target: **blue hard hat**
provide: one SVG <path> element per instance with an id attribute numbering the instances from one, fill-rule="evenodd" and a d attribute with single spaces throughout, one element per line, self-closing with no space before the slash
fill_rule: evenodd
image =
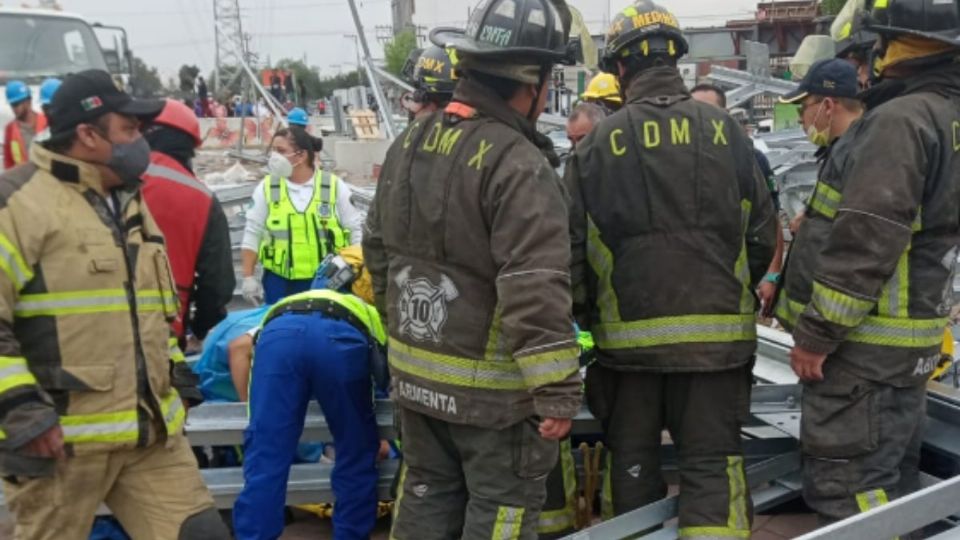
<path id="1" fill-rule="evenodd" d="M 6 98 L 8 103 L 12 106 L 31 98 L 30 88 L 23 81 L 15 80 L 7 82 L 6 89 Z"/>
<path id="2" fill-rule="evenodd" d="M 56 78 L 48 78 L 42 82 L 39 93 L 40 97 L 40 102 L 43 107 L 50 104 L 54 95 L 61 85 L 62 81 Z"/>
<path id="3" fill-rule="evenodd" d="M 306 127 L 309 122 L 307 112 L 303 109 L 298 107 L 290 110 L 287 115 L 287 119 L 288 123 L 294 125 L 298 125 Z"/>

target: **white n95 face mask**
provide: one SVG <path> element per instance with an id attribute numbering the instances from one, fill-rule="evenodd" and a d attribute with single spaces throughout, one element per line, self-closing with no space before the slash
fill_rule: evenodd
<path id="1" fill-rule="evenodd" d="M 269 175 L 280 178 L 289 178 L 292 174 L 293 170 L 293 166 L 285 156 L 276 152 L 271 152 L 268 159 L 267 168 Z"/>

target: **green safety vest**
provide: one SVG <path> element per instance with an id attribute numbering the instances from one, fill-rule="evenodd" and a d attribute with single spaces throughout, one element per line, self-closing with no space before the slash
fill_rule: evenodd
<path id="1" fill-rule="evenodd" d="M 346 293 L 342 293 L 328 289 L 315 289 L 286 297 L 277 302 L 266 314 L 263 320 L 263 326 L 280 313 L 286 311 L 318 311 L 331 313 L 335 318 L 342 309 L 352 316 L 348 322 L 357 325 L 362 325 L 361 331 L 365 330 L 369 337 L 375 340 L 381 345 L 385 345 L 387 336 L 381 320 L 375 308 L 354 295 Z"/>
<path id="2" fill-rule="evenodd" d="M 323 171 L 318 171 L 315 178 L 317 187 L 306 210 L 302 213 L 297 211 L 290 199 L 286 179 L 267 176 L 263 182 L 265 199 L 268 207 L 268 215 L 265 228 L 266 232 L 259 247 L 259 257 L 264 269 L 289 280 L 312 279 L 325 256 L 350 245 L 350 231 L 341 226 L 337 212 L 337 189 L 339 183 L 334 175 Z"/>

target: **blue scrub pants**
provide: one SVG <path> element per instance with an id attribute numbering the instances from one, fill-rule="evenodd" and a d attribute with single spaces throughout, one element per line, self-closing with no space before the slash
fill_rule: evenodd
<path id="1" fill-rule="evenodd" d="M 306 409 L 311 397 L 318 400 L 330 428 L 336 449 L 336 457 L 331 479 L 336 504 L 333 519 L 335 540 L 368 539 L 375 524 L 378 499 L 378 480 L 377 459 L 379 440 L 374 410 L 367 338 L 350 324 L 318 313 L 304 314 L 288 313 L 271 320 L 262 331 L 257 343 L 251 377 L 249 426 L 245 432 L 244 487 L 235 504 L 233 516 L 236 537 L 240 540 L 270 540 L 278 538 L 283 531 L 285 495 L 290 469 L 303 428 Z"/>
<path id="2" fill-rule="evenodd" d="M 285 297 L 311 290 L 313 278 L 301 280 L 289 280 L 267 270 L 263 271 L 262 283 L 264 291 L 264 300 L 265 304 L 272 305 Z"/>

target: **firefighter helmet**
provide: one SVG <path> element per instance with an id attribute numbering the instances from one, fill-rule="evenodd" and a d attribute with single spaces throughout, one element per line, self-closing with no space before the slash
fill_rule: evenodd
<path id="1" fill-rule="evenodd" d="M 574 52 L 568 40 L 573 18 L 565 0 L 485 0 L 472 14 L 465 29 L 437 28 L 430 32 L 430 41 L 443 49 L 452 48 L 460 55 L 501 60 L 505 63 L 525 65 L 531 64 L 573 63 Z"/>
<path id="2" fill-rule="evenodd" d="M 641 55 L 645 57 L 669 57 L 675 59 L 680 58 L 688 52 L 688 44 L 681 31 L 676 17 L 665 8 L 656 4 L 650 0 L 637 0 L 635 4 L 626 8 L 616 15 L 607 34 L 607 40 L 601 61 L 601 69 L 609 73 L 617 74 L 616 64 L 618 59 L 634 55 Z"/>
<path id="3" fill-rule="evenodd" d="M 161 125 L 176 129 L 186 133 L 193 138 L 196 147 L 200 147 L 203 141 L 200 132 L 199 122 L 194 111 L 178 100 L 170 99 L 166 99 L 165 104 L 161 112 L 153 121 L 154 124 Z"/>
<path id="4" fill-rule="evenodd" d="M 431 46 L 424 50 L 415 63 L 413 73 L 413 84 L 419 90 L 429 95 L 452 95 L 457 82 L 457 77 L 455 73 L 455 68 L 457 64 L 456 52 L 435 46 Z"/>
<path id="5" fill-rule="evenodd" d="M 877 34 L 864 29 L 863 20 L 866 0 L 848 0 L 831 25 L 830 34 L 836 44 L 836 58 L 847 58 L 853 54 L 864 61 L 878 38 Z"/>
<path id="6" fill-rule="evenodd" d="M 622 99 L 620 95 L 620 87 L 617 78 L 608 73 L 600 73 L 593 78 L 588 85 L 584 93 L 580 96 L 582 100 L 589 101 L 596 101 L 600 100 L 612 102 L 618 104 L 622 104 Z"/>
<path id="7" fill-rule="evenodd" d="M 886 37 L 902 35 L 919 37 L 943 43 L 960 48 L 960 0 L 867 0 L 864 13 L 864 27 Z"/>

